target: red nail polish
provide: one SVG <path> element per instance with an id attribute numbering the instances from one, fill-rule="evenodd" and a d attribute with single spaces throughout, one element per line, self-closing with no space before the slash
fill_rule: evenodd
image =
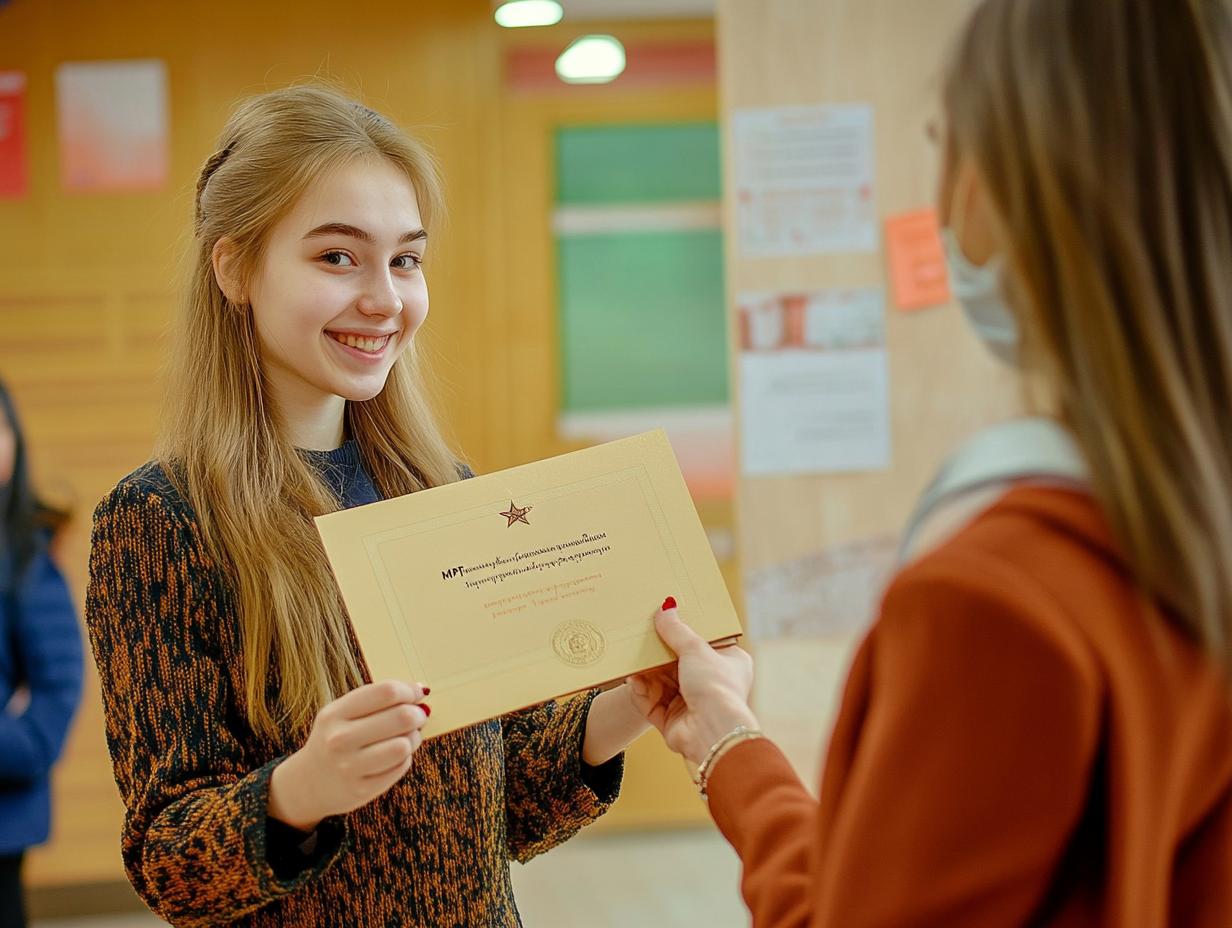
<path id="1" fill-rule="evenodd" d="M 677 608 L 677 602 L 673 596 L 668 596 L 664 601 L 660 610 L 665 611 Z"/>
<path id="2" fill-rule="evenodd" d="M 426 716 L 430 717 L 432 711 L 430 705 L 423 703 L 419 706 L 424 712 Z"/>
<path id="3" fill-rule="evenodd" d="M 431 695 L 431 688 L 426 686 L 425 685 L 422 689 L 423 694 L 425 697 Z"/>

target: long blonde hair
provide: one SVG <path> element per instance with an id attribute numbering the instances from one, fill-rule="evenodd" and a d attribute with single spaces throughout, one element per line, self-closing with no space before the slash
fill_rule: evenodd
<path id="1" fill-rule="evenodd" d="M 1007 286 L 1024 334 L 1023 363 L 1049 383 L 1062 418 L 1076 436 L 1093 472 L 1093 485 L 1142 587 L 1165 606 L 1170 616 L 1225 667 L 1232 667 L 1232 272 L 1232 7 L 1224 0 L 987 0 L 975 11 L 952 60 L 944 94 L 953 150 L 971 159 L 990 196 L 1006 249 Z"/>
<path id="2" fill-rule="evenodd" d="M 259 95 L 239 105 L 224 129 L 216 152 L 206 161 L 197 184 L 195 231 L 188 290 L 173 331 L 173 355 L 157 458 L 194 507 L 210 557 L 224 570 L 233 588 L 244 654 L 244 696 L 247 718 L 256 732 L 273 738 L 306 731 L 320 707 L 363 681 L 346 614 L 311 517 L 338 509 L 339 501 L 292 445 L 263 375 L 261 353 L 250 307 L 229 302 L 217 283 L 211 261 L 214 244 L 224 235 L 235 244 L 241 278 L 252 279 L 272 228 L 319 176 L 350 159 L 380 157 L 404 171 L 415 191 L 426 228 L 442 215 L 441 185 L 430 154 L 383 117 L 331 89 L 319 86 L 299 86 Z M 370 401 L 346 403 L 346 424 L 379 491 L 388 497 L 458 480 L 457 465 L 441 435 L 425 397 L 421 367 L 413 344 L 393 367 L 383 391 Z"/>

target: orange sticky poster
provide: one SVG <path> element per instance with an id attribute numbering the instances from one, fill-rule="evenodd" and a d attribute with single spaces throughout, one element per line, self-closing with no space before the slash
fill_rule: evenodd
<path id="1" fill-rule="evenodd" d="M 890 276 L 895 303 L 901 309 L 907 311 L 943 305 L 950 301 L 950 293 L 946 265 L 935 209 L 927 208 L 890 217 L 886 222 L 886 238 Z"/>

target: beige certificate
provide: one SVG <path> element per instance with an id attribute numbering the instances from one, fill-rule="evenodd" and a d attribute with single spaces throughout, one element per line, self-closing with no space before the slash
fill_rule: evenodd
<path id="1" fill-rule="evenodd" d="M 657 431 L 410 495 L 319 517 L 316 521 L 373 679 L 419 680 L 431 685 L 433 713 L 424 735 L 432 737 L 533 704 L 615 680 L 674 659 L 654 633 L 652 618 L 666 595 L 677 597 L 682 618 L 710 642 L 741 635 L 741 626 L 665 433 Z"/>

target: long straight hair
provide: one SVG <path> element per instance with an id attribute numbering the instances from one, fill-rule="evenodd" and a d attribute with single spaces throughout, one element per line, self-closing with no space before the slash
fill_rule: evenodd
<path id="1" fill-rule="evenodd" d="M 1024 364 L 1043 376 L 1091 467 L 1093 486 L 1142 587 L 1164 605 L 1169 615 L 1225 667 L 1232 667 L 1232 220 L 1232 8 L 1222 0 L 987 0 L 976 10 L 952 60 L 945 93 L 953 150 L 970 159 L 987 187 L 1006 247 L 1007 288 L 1022 325 Z"/>
<path id="2" fill-rule="evenodd" d="M 241 104 L 225 126 L 216 152 L 205 162 L 197 186 L 195 229 L 188 290 L 174 327 L 168 396 L 156 455 L 195 510 L 209 555 L 228 577 L 234 592 L 242 638 L 245 711 L 254 731 L 273 738 L 307 730 L 320 707 L 363 681 L 341 597 L 311 519 L 337 509 L 340 502 L 293 445 L 265 377 L 251 307 L 230 302 L 216 280 L 211 259 L 215 244 L 225 235 L 235 245 L 241 280 L 252 280 L 272 229 L 322 174 L 357 159 L 379 157 L 403 171 L 415 190 L 426 228 L 442 217 L 442 195 L 437 170 L 427 151 L 383 117 L 330 88 L 309 85 L 265 93 Z M 393 366 L 383 391 L 370 401 L 346 403 L 345 423 L 380 493 L 390 497 L 458 480 L 458 469 L 427 402 L 420 361 L 413 344 Z"/>

